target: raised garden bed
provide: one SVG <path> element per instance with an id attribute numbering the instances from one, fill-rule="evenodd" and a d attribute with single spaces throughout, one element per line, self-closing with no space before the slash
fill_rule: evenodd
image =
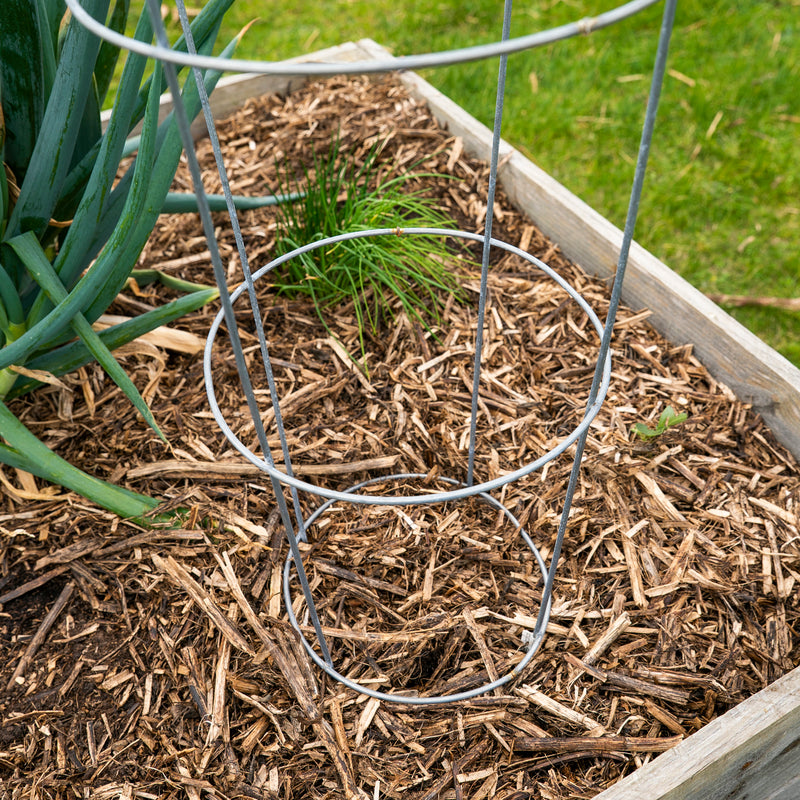
<path id="1" fill-rule="evenodd" d="M 232 456 L 205 407 L 199 359 L 144 342 L 128 356 L 173 446 L 165 452 L 94 369 L 18 405 L 29 426 L 60 440 L 63 453 L 91 470 L 171 498 L 171 506 L 189 509 L 179 525 L 142 531 L 15 477 L 5 476 L 0 587 L 2 674 L 0 777 L 22 796 L 33 785 L 49 796 L 69 796 L 75 786 L 102 796 L 342 797 L 360 792 L 379 797 L 620 798 L 794 797 L 798 707 L 797 597 L 800 574 L 796 508 L 800 485 L 788 421 L 773 432 L 732 392 L 719 364 L 708 374 L 705 353 L 745 352 L 763 364 L 749 373 L 782 394 L 774 415 L 797 403 L 797 373 L 764 345 L 755 345 L 717 308 L 704 328 L 705 305 L 650 255 L 634 250 L 631 285 L 646 292 L 645 272 L 677 292 L 665 309 L 663 287 L 620 312 L 612 391 L 592 431 L 556 596 L 556 608 L 543 651 L 514 690 L 459 706 L 408 712 L 320 682 L 283 622 L 278 585 L 284 548 L 267 480 Z M 370 509 L 334 515 L 312 538 L 308 561 L 341 662 L 367 679 L 390 675 L 393 686 L 419 691 L 469 683 L 519 657 L 519 639 L 538 603 L 536 574 L 512 534 L 481 508 L 465 507 L 376 517 Z M 464 466 L 459 440 L 472 321 L 470 308 L 450 303 L 437 339 L 398 317 L 369 343 L 369 377 L 351 370 L 305 303 L 271 297 L 267 324 L 300 468 L 318 480 L 342 486 L 391 466 L 449 474 Z M 428 185 L 464 227 L 480 230 L 487 169 L 470 156 L 486 142 L 484 129 L 411 74 L 400 77 L 447 122 L 444 132 L 398 82 L 338 81 L 255 102 L 221 128 L 235 188 L 256 193 L 270 189 L 275 157 L 303 158 L 312 142 L 321 147 L 338 127 L 358 159 L 371 140 L 386 139 L 385 163 L 403 165 L 429 154 L 425 168 L 457 177 Z M 549 283 L 510 259 L 494 268 L 480 471 L 489 476 L 544 448 L 573 423 L 591 375 L 593 339 L 584 320 Z M 558 265 L 603 316 L 607 288 L 562 257 L 568 251 L 588 272 L 607 276 L 618 232 L 514 153 L 505 163 L 496 235 Z M 545 552 L 553 537 L 569 463 L 508 489 L 506 496 Z M 167 219 L 149 243 L 147 263 L 199 280 L 211 273 L 197 226 Z M 647 444 L 631 439 L 631 424 L 654 419 L 667 403 L 689 412 L 689 421 Z M 254 264 L 269 259 L 273 232 L 271 211 L 243 216 Z M 699 345 L 660 336 L 647 322 L 682 315 Z M 224 353 L 217 366 L 227 408 L 235 419 L 242 400 Z M 345 307 L 332 313 L 333 329 L 347 346 L 355 343 L 351 312 Z M 210 311 L 186 321 L 189 343 L 208 329 Z M 265 88 L 263 79 L 239 79 L 228 85 L 250 97 Z M 235 250 L 220 216 L 221 245 L 236 280 Z M 146 294 L 122 299 L 119 313 L 148 301 Z M 338 50 L 336 56 L 373 51 L 367 43 Z M 565 219 L 570 234 L 540 230 Z M 510 195 L 532 218 L 514 210 Z"/>

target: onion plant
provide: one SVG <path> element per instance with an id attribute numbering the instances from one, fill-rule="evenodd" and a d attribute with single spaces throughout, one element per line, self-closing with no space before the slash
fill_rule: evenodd
<path id="1" fill-rule="evenodd" d="M 172 116 L 159 124 L 159 98 L 166 85 L 158 62 L 145 79 L 146 58 L 128 53 L 120 76 L 107 126 L 103 129 L 100 112 L 118 62 L 119 51 L 91 34 L 67 14 L 64 0 L 0 0 L 0 152 L 3 162 L 0 183 L 0 462 L 62 485 L 123 516 L 139 517 L 158 505 L 156 499 L 106 483 L 75 468 L 39 441 L 13 414 L 5 402 L 37 386 L 37 376 L 63 374 L 95 358 L 160 436 L 156 421 L 128 375 L 112 355 L 113 349 L 216 298 L 218 289 L 177 282 L 184 294 L 156 309 L 98 333 L 91 327 L 131 278 L 138 278 L 134 266 L 159 214 L 167 207 L 169 189 L 181 154 L 181 140 Z M 210 54 L 223 15 L 234 0 L 210 0 L 191 24 L 198 51 Z M 86 10 L 120 32 L 128 23 L 128 0 L 83 0 Z M 183 88 L 184 102 L 191 117 L 199 111 L 198 91 L 190 74 Z M 135 24 L 135 38 L 152 41 L 151 19 L 144 12 Z M 139 124 L 135 159 L 125 162 L 126 142 Z M 207 89 L 212 90 L 220 74 L 206 74 Z M 182 38 L 173 47 L 186 49 Z M 236 39 L 223 52 L 230 55 Z"/>
<path id="2" fill-rule="evenodd" d="M 466 265 L 461 254 L 449 248 L 447 235 L 390 235 L 349 239 L 305 252 L 281 264 L 275 271 L 274 284 L 281 293 L 310 295 L 319 318 L 327 329 L 326 310 L 352 301 L 357 322 L 362 356 L 365 352 L 365 332 L 377 333 L 381 321 L 393 315 L 397 302 L 408 317 L 426 326 L 439 319 L 442 292 L 461 298 L 463 294 L 458 278 Z M 280 206 L 277 217 L 277 252 L 280 256 L 308 243 L 355 231 L 389 228 L 454 228 L 453 221 L 437 207 L 434 200 L 417 190 L 408 190 L 408 184 L 421 175 L 408 170 L 395 175 L 378 165 L 382 142 L 374 144 L 359 168 L 349 164 L 337 137 L 326 154 L 313 153 L 312 167 L 302 167 L 300 179 L 293 175 L 288 164 L 278 171 L 282 196 L 299 195 L 299 200 Z"/>

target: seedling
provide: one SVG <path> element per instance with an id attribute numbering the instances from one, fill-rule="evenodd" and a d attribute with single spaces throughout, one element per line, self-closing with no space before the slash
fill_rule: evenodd
<path id="1" fill-rule="evenodd" d="M 682 423 L 689 417 L 686 412 L 677 413 L 672 406 L 667 406 L 662 412 L 655 427 L 651 428 L 644 423 L 637 423 L 632 426 L 632 432 L 641 439 L 645 441 L 659 437 L 669 429 Z"/>

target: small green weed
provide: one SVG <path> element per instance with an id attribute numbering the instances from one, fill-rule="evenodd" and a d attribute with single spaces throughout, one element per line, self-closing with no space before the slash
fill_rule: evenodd
<path id="1" fill-rule="evenodd" d="M 672 406 L 667 406 L 661 414 L 657 423 L 654 428 L 651 428 L 644 423 L 637 423 L 632 426 L 632 432 L 642 440 L 645 441 L 659 437 L 669 429 L 682 423 L 689 417 L 686 412 L 677 413 Z"/>
<path id="2" fill-rule="evenodd" d="M 325 310 L 352 300 L 359 330 L 361 353 L 365 355 L 365 331 L 376 334 L 381 321 L 393 318 L 396 299 L 409 317 L 428 328 L 431 321 L 438 322 L 441 314 L 440 292 L 447 292 L 463 299 L 464 293 L 458 282 L 458 273 L 469 263 L 447 246 L 447 236 L 428 235 L 384 235 L 342 241 L 304 253 L 275 269 L 274 284 L 281 293 L 310 295 L 320 319 L 327 329 Z M 282 255 L 308 243 L 350 232 L 387 228 L 454 228 L 454 224 L 421 190 L 406 191 L 408 184 L 423 174 L 406 171 L 400 174 L 384 174 L 377 160 L 383 143 L 375 143 L 358 169 L 343 158 L 338 136 L 327 153 L 321 156 L 314 152 L 312 168 L 303 167 L 302 182 L 292 175 L 288 164 L 278 171 L 282 194 L 303 193 L 299 201 L 279 206 L 277 221 L 277 255 Z"/>

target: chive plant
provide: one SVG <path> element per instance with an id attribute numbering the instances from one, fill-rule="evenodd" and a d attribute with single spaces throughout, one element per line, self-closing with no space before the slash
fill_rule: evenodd
<path id="1" fill-rule="evenodd" d="M 397 306 L 425 327 L 440 319 L 442 292 L 464 297 L 458 278 L 468 264 L 462 253 L 449 248 L 447 235 L 387 235 L 349 239 L 305 252 L 281 264 L 274 272 L 274 284 L 280 293 L 310 296 L 320 321 L 331 332 L 325 317 L 332 308 L 352 302 L 359 332 L 361 355 L 365 355 L 366 333 L 376 334 L 382 321 L 393 317 Z M 378 163 L 383 142 L 376 142 L 358 168 L 347 160 L 337 135 L 328 151 L 321 156 L 314 150 L 311 167 L 302 167 L 299 179 L 286 163 L 278 170 L 281 196 L 300 196 L 297 201 L 283 204 L 278 208 L 276 249 L 279 256 L 306 244 L 350 232 L 389 228 L 454 228 L 453 223 L 422 190 L 409 190 L 409 184 L 425 174 L 406 171 L 394 175 Z"/>
<path id="2" fill-rule="evenodd" d="M 91 327 L 135 273 L 134 266 L 157 218 L 164 208 L 181 152 L 181 140 L 172 117 L 159 124 L 159 97 L 165 86 L 159 62 L 145 80 L 145 57 L 127 54 L 107 127 L 102 129 L 100 112 L 118 60 L 119 51 L 91 34 L 67 14 L 64 0 L 0 0 L 0 151 L 3 163 L 0 179 L 0 462 L 62 485 L 123 516 L 139 517 L 158 505 L 155 499 L 98 480 L 66 462 L 42 443 L 13 415 L 6 401 L 35 387 L 37 374 L 60 375 L 96 358 L 156 432 L 161 433 L 149 409 L 111 350 L 216 298 L 217 289 L 185 283 L 175 286 L 185 292 L 178 299 L 97 334 Z M 222 17 L 234 0 L 210 0 L 194 20 L 192 30 L 199 52 L 211 53 Z M 85 10 L 119 32 L 127 28 L 129 0 L 92 0 L 84 0 Z M 191 75 L 183 90 L 184 102 L 191 117 L 200 110 L 197 88 Z M 136 124 L 141 124 L 134 162 L 122 168 L 127 142 Z M 149 16 L 143 12 L 136 25 L 134 37 L 148 42 L 153 39 Z M 209 72 L 205 77 L 209 92 L 221 76 Z M 236 39 L 222 53 L 231 55 Z M 186 50 L 182 38 L 173 47 Z"/>

